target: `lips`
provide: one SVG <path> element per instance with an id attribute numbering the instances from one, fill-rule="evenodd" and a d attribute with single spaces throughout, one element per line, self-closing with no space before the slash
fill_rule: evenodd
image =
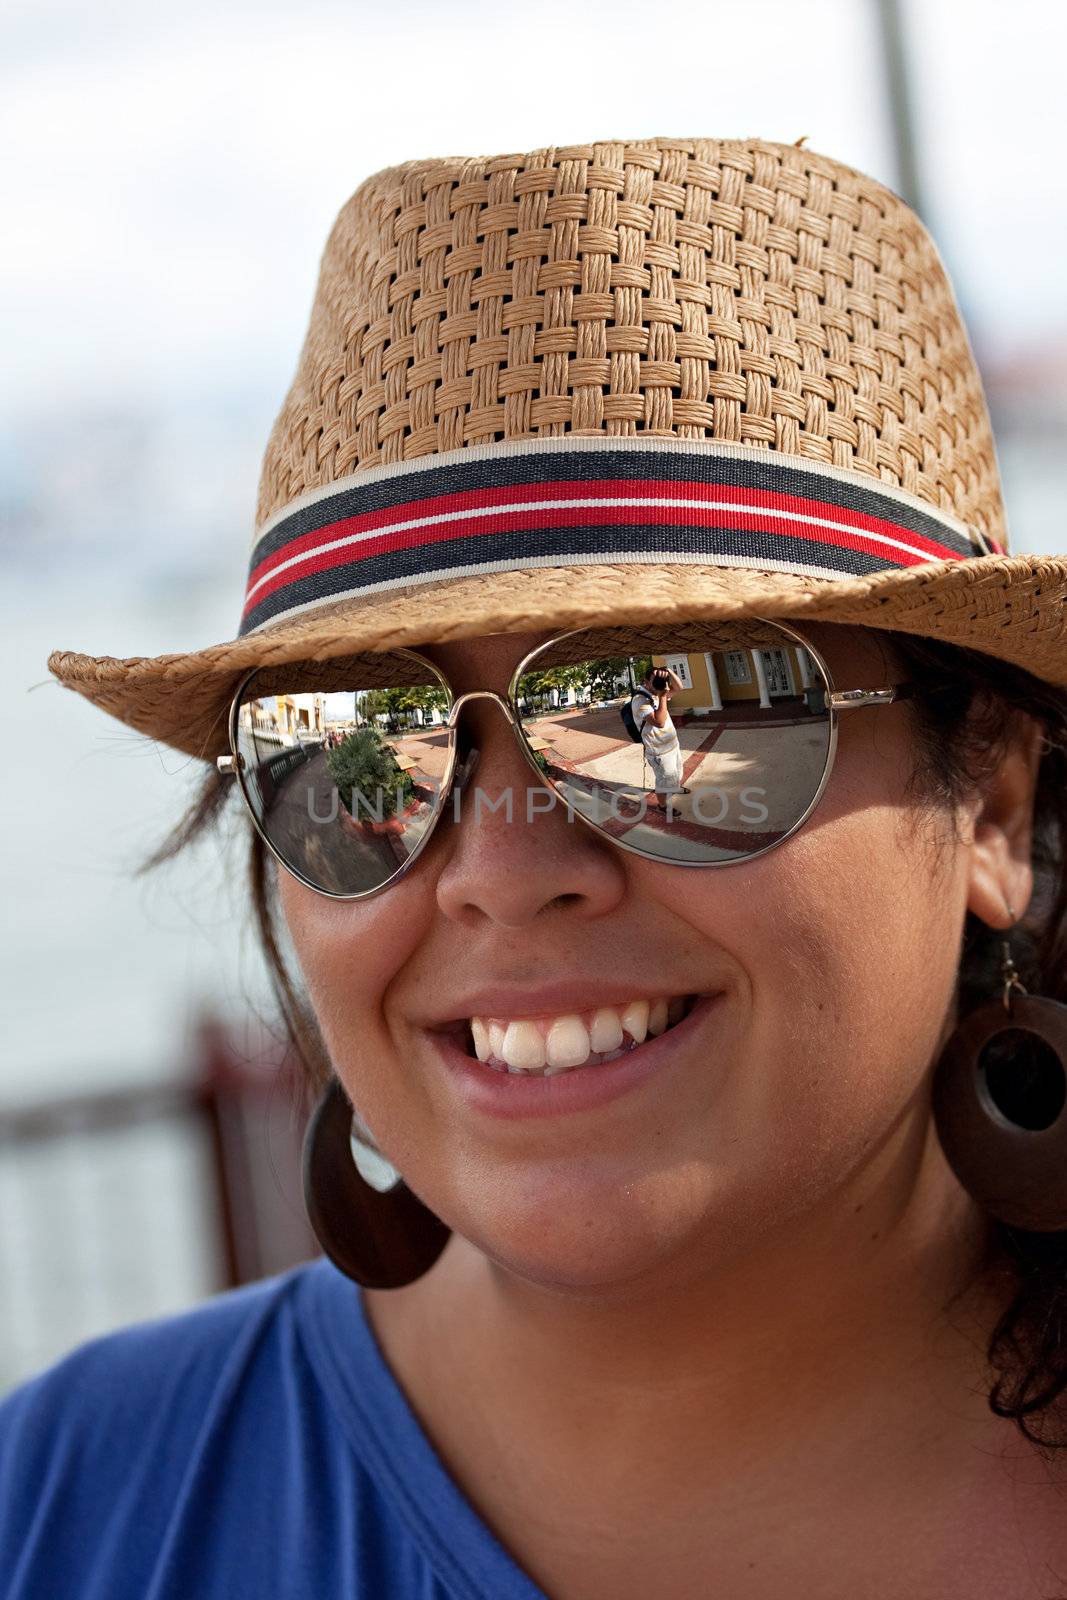
<path id="1" fill-rule="evenodd" d="M 468 1111 L 498 1121 L 592 1111 L 637 1090 L 642 1083 L 662 1076 L 665 1084 L 688 1059 L 693 1037 L 715 1023 L 727 996 L 721 992 L 693 996 L 681 1020 L 656 1035 L 616 1052 L 612 1060 L 588 1061 L 582 1066 L 549 1074 L 543 1071 L 514 1072 L 478 1060 L 473 1052 L 472 1029 L 461 1019 L 426 1031 L 426 1037 Z M 554 1014 L 542 1014 L 537 1020 L 546 1022 Z"/>

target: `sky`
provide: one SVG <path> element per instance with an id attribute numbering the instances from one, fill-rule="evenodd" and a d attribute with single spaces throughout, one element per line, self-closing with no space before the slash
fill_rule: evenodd
<path id="1" fill-rule="evenodd" d="M 460 0 L 450 4 L 220 3 L 161 7 L 130 0 L 75 5 L 61 0 L 8 0 L 0 95 L 0 136 L 9 155 L 5 207 L 9 228 L 0 274 L 6 325 L 7 407 L 23 415 L 86 401 L 256 393 L 276 404 L 299 350 L 325 234 L 344 199 L 370 171 L 419 155 L 495 151 L 607 136 L 718 134 L 798 139 L 893 183 L 896 178 L 879 71 L 873 0 L 747 0 L 744 5 L 676 3 L 666 29 L 657 10 L 625 0 L 607 6 L 547 0 L 528 13 Z M 915 0 L 906 6 L 931 219 L 974 320 L 1009 345 L 1032 338 L 1058 297 L 1057 264 L 1067 244 L 1067 206 L 1055 204 L 1055 152 L 1065 130 L 1058 107 L 1065 29 L 1061 8 L 1028 0 L 1005 5 Z"/>
<path id="2" fill-rule="evenodd" d="M 0 565 L 41 569 L 56 584 L 98 574 L 106 551 L 110 585 L 162 575 L 177 586 L 222 572 L 235 591 L 247 558 L 262 448 L 298 360 L 326 236 L 341 205 L 364 178 L 385 165 L 430 154 L 483 153 L 595 138 L 706 134 L 797 139 L 897 186 L 875 0 L 677 0 L 666 29 L 646 4 L 545 0 L 527 14 L 471 0 L 406 4 L 199 0 L 171 8 L 128 0 L 7 0 L 0 36 L 0 139 L 7 156 L 0 282 L 4 351 L 0 417 Z M 1067 201 L 1055 155 L 1067 134 L 1060 84 L 1067 20 L 1048 0 L 901 0 L 912 72 L 926 217 L 953 277 L 983 370 L 1010 361 L 1030 373 L 1035 352 L 1051 353 L 1053 387 L 1067 394 L 1067 315 L 1059 283 L 1067 246 Z"/>

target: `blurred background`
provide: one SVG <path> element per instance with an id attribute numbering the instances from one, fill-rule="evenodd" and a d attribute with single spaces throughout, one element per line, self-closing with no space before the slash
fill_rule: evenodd
<path id="1" fill-rule="evenodd" d="M 175 827 L 198 773 L 194 763 L 135 735 L 48 680 L 44 660 L 53 647 L 129 656 L 198 648 L 235 634 L 263 447 L 299 355 L 325 237 L 342 202 L 371 171 L 413 157 L 517 150 L 610 137 L 753 135 L 807 145 L 877 176 L 914 203 L 939 243 L 969 326 L 995 419 L 1014 551 L 1067 553 L 1061 459 L 1067 431 L 1067 204 L 1058 156 L 1066 130 L 1060 80 L 1067 25 L 1051 0 L 745 0 L 675 0 L 668 29 L 646 4 L 545 0 L 525 14 L 476 3 L 189 0 L 179 9 L 118 0 L 7 0 L 0 71 L 8 246 L 0 259 L 5 334 L 0 442 L 3 706 L 10 760 L 5 766 L 2 1057 L 0 1061 L 0 1392 L 86 1337 L 132 1320 L 167 1313 L 313 1253 L 300 1202 L 297 1126 L 260 957 L 244 910 L 243 853 L 236 839 L 215 838 L 146 877 L 136 866 Z"/>

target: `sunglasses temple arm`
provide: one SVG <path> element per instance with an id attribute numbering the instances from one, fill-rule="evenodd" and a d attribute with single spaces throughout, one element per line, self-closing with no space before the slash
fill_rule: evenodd
<path id="1" fill-rule="evenodd" d="M 830 703 L 837 712 L 880 705 L 888 705 L 903 700 L 939 692 L 950 685 L 930 685 L 913 681 L 874 690 L 863 689 L 836 691 L 830 696 Z"/>

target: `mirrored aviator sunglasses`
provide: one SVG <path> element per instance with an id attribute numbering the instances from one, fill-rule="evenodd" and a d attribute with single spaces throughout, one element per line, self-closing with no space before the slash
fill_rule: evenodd
<path id="1" fill-rule="evenodd" d="M 382 892 L 412 866 L 447 809 L 459 820 L 464 808 L 493 810 L 522 823 L 557 805 L 624 851 L 680 867 L 728 866 L 753 859 L 789 839 L 811 815 L 828 783 L 836 748 L 838 714 L 853 707 L 887 705 L 920 691 L 916 684 L 837 690 L 822 655 L 799 633 L 782 623 L 752 616 L 739 619 L 619 625 L 555 635 L 518 662 L 506 697 L 482 690 L 456 697 L 443 672 L 416 651 L 401 650 L 256 669 L 241 683 L 230 712 L 230 755 L 219 759 L 220 770 L 235 773 L 256 828 L 275 858 L 303 883 L 326 896 L 354 900 Z M 459 715 L 466 700 L 495 699 L 508 717 L 532 775 L 526 791 L 483 796 L 457 768 Z"/>

